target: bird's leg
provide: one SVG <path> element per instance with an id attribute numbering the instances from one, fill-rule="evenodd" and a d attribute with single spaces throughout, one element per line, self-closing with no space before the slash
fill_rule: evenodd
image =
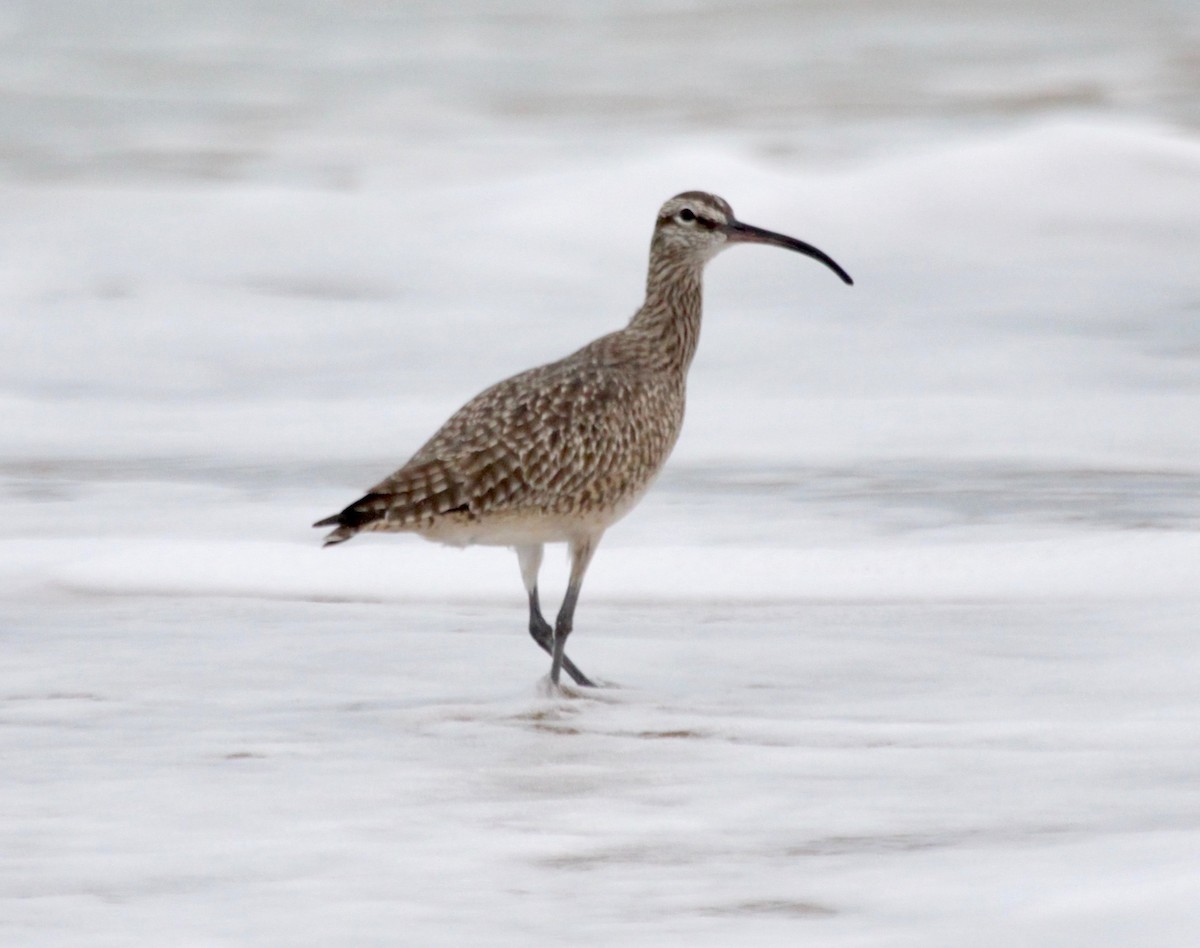
<path id="1" fill-rule="evenodd" d="M 580 541 L 572 541 L 569 546 L 571 565 L 568 587 L 555 623 L 551 675 L 551 682 L 556 685 L 559 683 L 560 669 L 567 668 L 566 659 L 564 652 L 566 639 L 572 631 L 574 614 L 584 575 L 596 546 L 599 541 L 599 536 L 592 536 Z"/>
<path id="2" fill-rule="evenodd" d="M 548 654 L 554 655 L 554 630 L 541 613 L 537 584 L 537 577 L 543 557 L 543 545 L 517 546 L 517 551 L 524 584 L 527 592 L 530 612 L 529 631 L 534 641 Z M 594 687 L 594 683 L 563 653 L 561 666 L 575 682 L 582 686 Z"/>

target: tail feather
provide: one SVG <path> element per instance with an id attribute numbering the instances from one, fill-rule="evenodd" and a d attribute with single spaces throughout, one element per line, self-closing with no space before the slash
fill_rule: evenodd
<path id="1" fill-rule="evenodd" d="M 338 513 L 317 522 L 315 527 L 332 526 L 337 527 L 325 539 L 325 546 L 343 542 L 364 529 L 406 530 L 431 521 L 444 514 L 471 511 L 470 492 L 465 478 L 445 461 L 435 459 L 430 461 L 411 463 L 374 487 L 365 495 Z"/>
<path id="2" fill-rule="evenodd" d="M 327 547 L 341 543 L 353 538 L 356 534 L 357 530 L 345 527 L 340 527 L 327 535 L 323 540 L 323 546 Z"/>
<path id="3" fill-rule="evenodd" d="M 313 527 L 337 526 L 334 530 L 324 538 L 324 545 L 328 546 L 343 542 L 351 538 L 362 528 L 373 521 L 383 518 L 386 514 L 388 504 L 386 495 L 375 493 L 369 493 L 338 513 L 313 523 Z"/>

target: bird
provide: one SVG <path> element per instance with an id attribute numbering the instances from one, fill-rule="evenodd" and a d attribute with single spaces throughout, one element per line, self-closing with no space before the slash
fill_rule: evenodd
<path id="1" fill-rule="evenodd" d="M 706 264 L 721 251 L 736 244 L 763 244 L 796 252 L 825 264 L 848 286 L 854 283 L 849 274 L 827 254 L 806 242 L 738 221 L 726 200 L 704 191 L 685 191 L 669 199 L 658 211 L 651 241 L 645 300 L 625 327 L 602 336 L 562 359 L 518 373 L 482 391 L 453 414 L 405 464 L 339 512 L 316 522 L 315 527 L 335 527 L 324 539 L 325 547 L 342 543 L 365 531 L 406 532 L 452 546 L 487 545 L 515 548 L 528 603 L 530 636 L 551 658 L 549 681 L 558 689 L 562 670 L 579 686 L 596 686 L 565 653 L 586 571 L 606 530 L 634 508 L 658 475 L 676 443 L 683 424 L 687 375 L 697 349 L 702 307 L 702 274 Z M 568 584 L 553 627 L 544 617 L 539 600 L 538 577 L 546 544 L 566 543 L 570 567 Z"/>

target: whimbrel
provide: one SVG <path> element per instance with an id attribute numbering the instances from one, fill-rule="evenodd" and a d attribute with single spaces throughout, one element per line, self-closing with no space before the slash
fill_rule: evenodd
<path id="1" fill-rule="evenodd" d="M 728 203 L 715 195 L 690 190 L 671 198 L 659 210 L 651 245 L 645 301 L 626 327 L 597 339 L 562 360 L 525 371 L 484 390 L 458 410 L 407 463 L 339 513 L 313 525 L 337 527 L 325 539 L 326 546 L 343 542 L 363 531 L 412 532 L 432 541 L 461 546 L 479 544 L 515 547 L 528 600 L 530 635 L 552 657 L 550 680 L 557 686 L 562 669 L 581 686 L 593 684 L 564 653 L 586 569 L 605 531 L 637 503 L 661 469 L 679 436 L 684 416 L 686 376 L 696 350 L 701 319 L 702 269 L 720 250 L 737 243 L 769 244 L 798 252 L 822 262 L 849 285 L 852 278 L 829 256 L 807 243 L 737 221 Z M 568 543 L 570 566 L 568 586 L 553 628 L 544 617 L 539 603 L 538 578 L 545 543 Z"/>

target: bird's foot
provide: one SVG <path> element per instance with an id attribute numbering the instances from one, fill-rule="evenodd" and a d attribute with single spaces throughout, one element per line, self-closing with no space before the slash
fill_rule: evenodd
<path id="1" fill-rule="evenodd" d="M 554 683 L 548 674 L 538 680 L 537 690 L 540 697 L 555 699 L 597 699 L 602 695 L 605 686 L 594 684 L 589 681 L 586 685 L 567 682 Z"/>
<path id="2" fill-rule="evenodd" d="M 564 656 L 563 661 L 563 669 L 572 679 L 576 685 L 588 688 L 594 688 L 599 687 L 580 670 Z"/>

